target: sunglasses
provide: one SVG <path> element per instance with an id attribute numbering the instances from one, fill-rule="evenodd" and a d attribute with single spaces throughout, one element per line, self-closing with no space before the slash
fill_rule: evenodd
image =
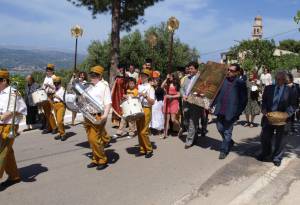
<path id="1" fill-rule="evenodd" d="M 3 82 L 4 80 L 4 78 L 0 78 L 0 82 Z"/>

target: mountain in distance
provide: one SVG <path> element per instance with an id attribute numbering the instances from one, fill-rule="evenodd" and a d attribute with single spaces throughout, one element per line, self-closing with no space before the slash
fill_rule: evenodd
<path id="1" fill-rule="evenodd" d="M 0 47 L 0 68 L 7 68 L 13 72 L 19 71 L 28 73 L 29 72 L 44 70 L 46 65 L 49 63 L 55 64 L 57 69 L 69 69 L 73 68 L 74 64 L 74 53 L 38 49 L 31 49 L 31 50 L 15 48 L 8 48 Z M 80 64 L 84 59 L 86 55 L 78 54 L 77 59 L 77 64 Z"/>

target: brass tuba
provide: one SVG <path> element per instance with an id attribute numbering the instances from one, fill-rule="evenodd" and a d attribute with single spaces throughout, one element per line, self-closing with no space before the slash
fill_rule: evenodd
<path id="1" fill-rule="evenodd" d="M 75 110 L 71 110 L 71 111 L 80 112 L 82 113 L 84 117 L 91 121 L 93 124 L 98 125 L 103 123 L 103 122 L 96 119 L 96 115 L 99 114 L 103 114 L 104 112 L 104 105 L 100 104 L 90 95 L 88 93 L 86 90 L 90 88 L 91 84 L 89 83 L 84 84 L 86 85 L 82 85 L 78 80 L 74 80 L 72 83 L 72 89 L 75 93 L 74 100 L 74 107 L 78 108 Z"/>

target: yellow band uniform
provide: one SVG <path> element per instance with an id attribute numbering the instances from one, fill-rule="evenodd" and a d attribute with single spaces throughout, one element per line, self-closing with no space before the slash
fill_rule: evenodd
<path id="1" fill-rule="evenodd" d="M 16 133 L 19 123 L 22 118 L 22 115 L 27 115 L 27 108 L 25 103 L 23 99 L 18 95 L 16 98 L 10 97 L 10 91 L 15 94 L 16 90 L 9 86 L 0 92 L 0 113 L 1 117 L 0 124 L 0 136 L 1 140 L 0 155 L 0 179 L 3 177 L 4 171 L 7 173 L 9 180 L 16 180 L 20 179 L 19 171 L 18 171 L 13 148 L 14 139 L 7 138 L 9 134 L 12 124 L 12 115 L 10 115 L 5 119 L 4 115 L 13 112 L 12 107 L 13 102 L 9 99 L 17 100 L 16 105 L 16 110 L 15 110 L 17 114 L 14 128 Z M 4 76 L 0 73 L 0 78 L 9 78 Z"/>

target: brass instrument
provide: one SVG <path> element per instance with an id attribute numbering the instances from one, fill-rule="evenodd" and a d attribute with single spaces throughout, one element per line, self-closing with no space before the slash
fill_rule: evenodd
<path id="1" fill-rule="evenodd" d="M 16 113 L 16 109 L 18 93 L 17 88 L 18 83 L 17 82 L 13 85 L 15 86 L 14 88 L 12 84 L 10 87 L 10 92 L 9 97 L 8 110 L 9 112 L 9 106 L 12 99 L 13 99 L 14 104 L 13 102 L 12 119 L 12 121 L 9 134 L 8 133 L 8 138 L 11 139 L 17 138 L 15 137 L 17 136 L 15 130 Z"/>
<path id="2" fill-rule="evenodd" d="M 75 97 L 73 103 L 75 108 L 78 108 L 75 110 L 70 110 L 73 111 L 82 113 L 84 117 L 91 121 L 93 124 L 98 125 L 103 123 L 102 121 L 98 119 L 97 115 L 99 114 L 103 114 L 104 112 L 104 105 L 99 104 L 87 91 L 91 85 L 92 84 L 87 83 L 83 86 L 78 80 L 74 80 L 72 84 L 72 89 L 75 93 Z"/>

